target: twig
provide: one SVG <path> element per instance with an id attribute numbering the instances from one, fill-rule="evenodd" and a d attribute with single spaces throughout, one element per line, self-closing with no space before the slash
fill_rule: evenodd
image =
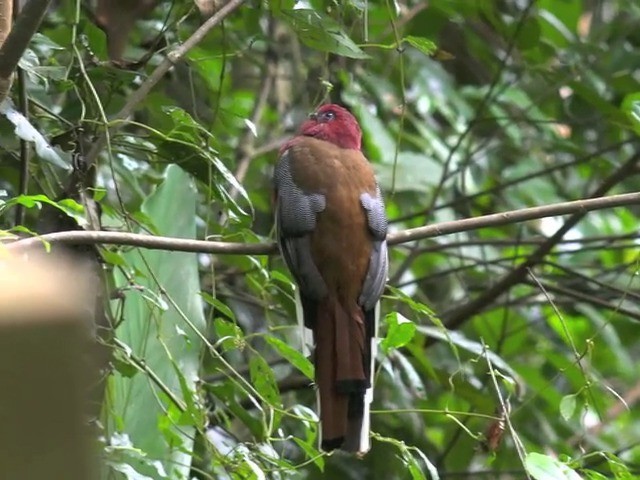
<path id="1" fill-rule="evenodd" d="M 118 122 L 129 117 L 141 101 L 145 99 L 152 89 L 169 70 L 176 64 L 214 28 L 245 1 L 243 0 L 229 0 L 216 14 L 211 17 L 196 30 L 184 43 L 172 50 L 139 87 L 136 91 L 132 93 L 124 106 L 112 119 L 111 125 L 103 135 L 98 138 L 93 147 L 84 160 L 89 167 L 94 163 L 98 155 L 106 145 L 108 136 L 123 126 L 127 122 Z"/>
<path id="2" fill-rule="evenodd" d="M 79 245 L 102 244 L 125 245 L 153 249 L 220 254 L 251 255 L 272 255 L 278 251 L 274 243 L 243 243 L 195 240 L 130 233 L 98 231 L 68 231 L 48 234 L 19 240 L 5 245 L 10 250 L 18 250 L 31 248 L 49 243 L 54 244 L 74 244 Z M 640 193 L 629 193 L 604 197 L 593 198 L 529 208 L 465 219 L 440 223 L 392 233 L 387 238 L 390 245 L 396 245 L 411 241 L 483 228 L 515 223 L 557 215 L 573 214 L 570 220 L 572 226 L 588 212 L 640 203 Z M 546 254 L 560 239 L 555 235 L 537 249 L 532 257 L 539 261 L 538 255 Z M 524 263 L 530 266 L 529 262 Z"/>
<path id="3" fill-rule="evenodd" d="M 131 246 L 153 249 L 185 252 L 240 255 L 271 255 L 277 252 L 276 243 L 256 243 L 252 244 L 246 243 L 196 240 L 131 233 L 99 231 L 66 231 L 52 233 L 20 240 L 5 245 L 10 250 L 16 250 L 27 249 L 48 244 L 67 244 L 82 245 L 105 244 Z"/>

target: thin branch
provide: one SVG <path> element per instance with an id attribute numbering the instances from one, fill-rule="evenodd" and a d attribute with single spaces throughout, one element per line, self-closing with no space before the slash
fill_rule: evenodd
<path id="1" fill-rule="evenodd" d="M 409 241 L 445 235 L 483 228 L 519 223 L 530 220 L 554 216 L 579 213 L 583 214 L 589 211 L 616 207 L 633 204 L 640 203 L 640 193 L 631 193 L 559 203 L 522 209 L 472 218 L 439 223 L 427 226 L 410 229 L 389 234 L 388 240 L 390 245 L 404 243 Z"/>
<path id="2" fill-rule="evenodd" d="M 617 197 L 617 196 L 602 197 L 613 187 L 633 173 L 640 158 L 640 152 L 632 156 L 614 172 L 604 180 L 594 192 L 591 200 L 585 200 L 571 203 L 578 204 L 573 212 L 565 211 L 565 214 L 572 213 L 571 217 L 543 244 L 532 253 L 529 258 L 503 277 L 490 287 L 481 295 L 455 309 L 448 315 L 443 320 L 448 329 L 457 329 L 469 319 L 483 310 L 512 287 L 525 279 L 529 269 L 536 265 L 551 251 L 570 229 L 582 220 L 589 210 L 580 206 L 580 202 L 590 202 Z M 636 203 L 638 199 L 632 200 L 631 203 Z M 554 213 L 558 215 L 562 213 Z"/>
<path id="3" fill-rule="evenodd" d="M 150 249 L 202 253 L 238 255 L 271 255 L 277 252 L 276 243 L 256 243 L 252 244 L 246 243 L 196 240 L 131 233 L 99 231 L 66 231 L 53 233 L 21 240 L 6 245 L 9 250 L 16 250 L 27 249 L 48 244 L 66 244 L 83 245 L 104 244 L 132 246 Z"/>
<path id="4" fill-rule="evenodd" d="M 10 250 L 27 249 L 48 243 L 55 244 L 70 244 L 81 245 L 104 244 L 135 246 L 151 249 L 219 254 L 252 255 L 271 255 L 277 252 L 276 243 L 244 243 L 196 240 L 155 236 L 131 233 L 99 231 L 68 231 L 48 234 L 19 240 L 5 246 Z M 570 214 L 582 218 L 587 212 L 635 204 L 640 204 L 640 192 L 580 200 L 529 208 L 465 219 L 440 223 L 392 233 L 387 236 L 390 245 L 395 245 L 411 241 L 483 228 L 516 223 L 552 216 Z M 554 245 L 561 239 L 552 237 L 535 252 L 548 248 L 549 241 L 553 238 Z"/>
<path id="5" fill-rule="evenodd" d="M 137 90 L 130 95 L 128 100 L 122 108 L 111 120 L 112 126 L 108 128 L 106 132 L 98 138 L 93 147 L 85 159 L 86 165 L 92 165 L 107 143 L 108 136 L 123 126 L 127 122 L 122 122 L 118 120 L 124 120 L 133 114 L 138 104 L 145 99 L 152 89 L 171 68 L 180 61 L 194 47 L 203 40 L 206 35 L 244 2 L 244 0 L 231 0 L 204 23 L 183 43 L 170 52 L 140 86 Z"/>

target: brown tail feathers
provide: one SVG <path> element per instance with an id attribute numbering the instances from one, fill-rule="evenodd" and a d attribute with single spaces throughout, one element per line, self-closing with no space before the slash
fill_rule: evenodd
<path id="1" fill-rule="evenodd" d="M 355 453 L 364 453 L 369 450 L 369 406 L 372 396 L 372 340 L 374 328 L 368 323 L 373 322 L 373 316 L 356 305 L 347 309 L 339 302 L 330 298 L 323 302 L 319 303 L 314 331 L 316 380 L 317 384 L 321 425 L 321 449 L 328 451 L 338 448 Z"/>

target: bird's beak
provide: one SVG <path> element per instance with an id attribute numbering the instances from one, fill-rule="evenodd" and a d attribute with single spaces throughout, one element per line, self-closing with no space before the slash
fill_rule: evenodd
<path id="1" fill-rule="evenodd" d="M 309 119 L 314 120 L 312 121 L 316 121 L 318 120 L 318 116 L 317 113 L 312 113 L 308 115 Z"/>

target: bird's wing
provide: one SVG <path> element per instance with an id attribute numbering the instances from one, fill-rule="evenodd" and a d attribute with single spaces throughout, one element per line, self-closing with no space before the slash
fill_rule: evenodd
<path id="1" fill-rule="evenodd" d="M 359 299 L 359 304 L 363 307 L 365 311 L 372 310 L 375 306 L 383 292 L 388 273 L 388 258 L 386 238 L 388 225 L 384 204 L 380 189 L 376 184 L 376 194 L 372 195 L 366 192 L 360 195 L 360 200 L 363 208 L 365 209 L 368 227 L 373 238 L 372 245 L 372 249 L 368 269 Z"/>
<path id="2" fill-rule="evenodd" d="M 313 300 L 319 300 L 327 295 L 327 287 L 312 258 L 310 243 L 310 235 L 316 227 L 316 215 L 324 210 L 326 205 L 325 195 L 318 193 L 306 193 L 293 181 L 291 151 L 286 149 L 280 157 L 276 166 L 274 174 L 274 182 L 276 193 L 276 224 L 278 241 L 282 254 L 304 297 Z"/>

